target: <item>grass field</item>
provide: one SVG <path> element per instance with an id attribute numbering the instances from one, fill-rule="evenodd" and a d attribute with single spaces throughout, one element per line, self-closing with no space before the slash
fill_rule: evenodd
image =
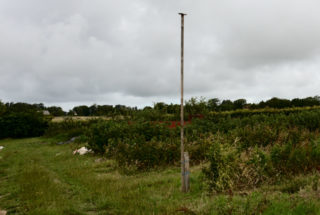
<path id="1" fill-rule="evenodd" d="M 67 119 L 71 119 L 77 121 L 86 121 L 96 119 L 103 119 L 107 120 L 111 119 L 111 117 L 101 116 L 60 116 L 58 117 L 54 117 L 52 118 L 52 122 L 61 122 Z"/>
<path id="2" fill-rule="evenodd" d="M 185 195 L 179 191 L 180 183 L 180 171 L 178 167 L 170 167 L 156 171 L 131 174 L 120 171 L 112 160 L 89 154 L 82 156 L 72 154 L 73 150 L 80 146 L 75 144 L 65 145 L 56 145 L 54 139 L 32 138 L 15 140 L 8 139 L 0 141 L 0 145 L 5 147 L 0 153 L 0 210 L 5 210 L 10 214 L 112 214 L 276 214 L 320 214 L 320 191 L 314 191 L 312 183 L 313 175 L 299 176 L 288 181 L 272 186 L 266 186 L 256 190 L 243 191 L 238 193 L 218 194 L 208 194 L 204 184 L 201 180 L 201 166 L 192 167 L 191 176 L 191 191 Z M 305 184 L 302 189 L 298 185 L 302 180 Z"/>

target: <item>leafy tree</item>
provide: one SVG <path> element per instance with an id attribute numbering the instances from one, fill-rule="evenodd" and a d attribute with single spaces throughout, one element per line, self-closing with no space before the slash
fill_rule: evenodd
<path id="1" fill-rule="evenodd" d="M 62 109 L 61 107 L 53 106 L 49 107 L 47 109 L 50 113 L 51 115 L 56 116 L 63 116 L 67 114 L 62 110 Z"/>
<path id="2" fill-rule="evenodd" d="M 266 101 L 266 106 L 273 108 L 284 108 L 291 107 L 291 103 L 290 100 L 284 99 L 280 99 L 276 97 L 274 97 L 271 99 Z"/>
<path id="3" fill-rule="evenodd" d="M 5 104 L 1 102 L 1 99 L 0 101 L 0 116 L 4 114 L 6 112 L 6 108 Z"/>
<path id="4" fill-rule="evenodd" d="M 261 109 L 266 107 L 266 102 L 262 101 L 258 103 L 260 104 L 257 105 L 257 107 Z"/>
<path id="5" fill-rule="evenodd" d="M 302 102 L 303 106 L 311 106 L 320 105 L 320 101 L 318 96 L 314 96 L 316 97 L 309 97 L 302 99 Z"/>
<path id="6" fill-rule="evenodd" d="M 0 117 L 0 138 L 5 138 L 10 137 L 14 138 L 29 137 L 42 136 L 45 130 L 48 126 L 48 122 L 46 118 L 44 117 L 42 113 L 38 112 L 11 112 Z"/>
<path id="7" fill-rule="evenodd" d="M 304 105 L 303 100 L 298 98 L 295 98 L 291 100 L 291 103 L 293 107 L 303 107 Z"/>
<path id="8" fill-rule="evenodd" d="M 218 108 L 220 101 L 218 98 L 212 98 L 214 99 L 209 99 L 207 103 L 208 109 L 211 111 L 217 111 L 218 109 Z"/>
<path id="9" fill-rule="evenodd" d="M 233 103 L 234 105 L 234 109 L 243 109 L 244 107 L 247 103 L 246 99 L 237 99 L 239 100 L 235 100 Z"/>
<path id="10" fill-rule="evenodd" d="M 75 116 L 76 114 L 76 112 L 72 110 L 69 110 L 67 114 L 69 116 Z"/>
<path id="11" fill-rule="evenodd" d="M 88 106 L 84 105 L 80 105 L 82 106 L 77 106 L 73 108 L 73 111 L 79 116 L 88 116 L 90 115 L 90 111 Z"/>
<path id="12" fill-rule="evenodd" d="M 19 102 L 17 103 L 6 103 L 7 110 L 8 112 L 23 113 L 30 112 L 34 112 L 42 110 L 42 106 L 35 104 L 35 105 Z"/>
<path id="13" fill-rule="evenodd" d="M 97 110 L 98 108 L 96 104 L 92 105 L 89 107 L 89 115 L 92 116 L 97 116 L 98 114 L 97 115 Z"/>
<path id="14" fill-rule="evenodd" d="M 43 103 L 37 103 L 39 104 L 35 104 L 31 105 L 33 106 L 38 110 L 45 110 L 45 107 Z"/>
<path id="15" fill-rule="evenodd" d="M 152 107 L 148 106 L 145 106 L 143 109 L 143 111 L 150 110 L 152 110 Z"/>
<path id="16" fill-rule="evenodd" d="M 168 105 L 163 102 L 157 102 L 159 103 L 155 103 L 154 106 L 154 110 L 159 111 L 159 112 L 164 114 L 167 113 L 167 107 Z"/>
<path id="17" fill-rule="evenodd" d="M 205 99 L 205 98 L 202 97 L 199 99 L 195 97 L 193 97 L 188 101 L 187 101 L 185 105 L 186 113 L 192 116 L 193 115 L 203 114 L 207 113 L 208 109 L 207 107 L 207 103 Z"/>
<path id="18" fill-rule="evenodd" d="M 180 105 L 178 104 L 174 104 L 170 103 L 172 104 L 167 105 L 167 113 L 170 114 L 179 114 L 180 112 Z"/>
<path id="19" fill-rule="evenodd" d="M 230 100 L 223 100 L 219 107 L 220 110 L 223 111 L 229 111 L 234 109 L 234 105 L 232 101 Z"/>
<path id="20" fill-rule="evenodd" d="M 119 105 L 115 105 L 114 112 L 114 114 L 119 115 L 127 115 L 127 111 L 128 113 L 126 106 L 124 105 L 117 104 Z"/>
<path id="21" fill-rule="evenodd" d="M 111 105 L 98 105 L 96 109 L 96 113 L 92 114 L 94 115 L 103 116 L 109 116 L 113 114 L 114 110 L 113 106 Z"/>
<path id="22" fill-rule="evenodd" d="M 313 106 L 320 105 L 320 100 L 319 96 L 314 96 L 316 97 L 309 97 L 301 99 L 297 98 L 292 99 L 291 101 L 291 105 L 295 107 L 300 107 Z"/>

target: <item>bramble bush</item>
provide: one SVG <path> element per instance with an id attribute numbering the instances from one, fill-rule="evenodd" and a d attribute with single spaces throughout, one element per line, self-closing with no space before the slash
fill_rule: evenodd
<path id="1" fill-rule="evenodd" d="M 141 136 L 133 139 L 129 138 L 122 139 L 120 142 L 119 138 L 115 143 L 116 146 L 113 150 L 113 155 L 118 164 L 122 167 L 133 166 L 139 170 L 145 169 L 149 169 L 157 167 L 172 164 L 180 160 L 179 159 L 180 142 L 176 140 L 166 141 L 153 140 L 147 141 Z"/>
<path id="2" fill-rule="evenodd" d="M 215 137 L 207 137 L 211 139 L 212 143 L 207 154 L 207 158 L 209 162 L 209 167 L 203 168 L 203 172 L 206 178 L 206 180 L 210 190 L 214 190 L 219 192 L 235 188 L 238 177 L 240 175 L 239 168 L 239 153 L 235 147 L 224 142 L 224 140 L 222 136 L 219 135 Z"/>
<path id="3" fill-rule="evenodd" d="M 109 157 L 114 158 L 120 166 L 135 166 L 139 169 L 147 169 L 158 166 L 172 164 L 179 160 L 179 137 L 177 129 L 170 129 L 167 124 L 163 123 L 148 122 L 142 121 L 129 122 L 121 120 L 119 121 L 101 121 L 93 125 L 87 130 L 86 135 L 88 139 L 88 146 L 97 153 L 105 154 Z"/>
<path id="4" fill-rule="evenodd" d="M 203 119 L 195 119 L 185 127 L 186 142 L 185 147 L 189 153 L 191 162 L 196 163 L 204 162 L 208 165 L 202 171 L 210 188 L 217 192 L 258 187 L 266 183 L 274 183 L 282 178 L 289 178 L 294 175 L 313 171 L 320 167 L 320 148 L 318 140 L 319 136 L 318 128 L 320 124 L 320 109 L 305 110 L 289 111 L 261 112 L 251 115 L 247 113 L 243 116 L 234 116 L 229 114 L 222 116 L 214 117 L 210 115 Z M 176 164 L 179 162 L 180 135 L 179 127 L 172 129 L 165 123 L 138 120 L 130 122 L 123 120 L 114 120 L 112 121 L 99 121 L 91 125 L 86 131 L 89 147 L 98 153 L 105 154 L 109 157 L 115 159 L 120 167 L 133 166 L 140 170 L 154 168 L 160 166 Z"/>
<path id="5" fill-rule="evenodd" d="M 278 142 L 273 145 L 269 145 L 264 147 L 258 146 L 247 148 L 245 152 L 234 144 L 230 144 L 223 136 L 218 136 L 213 140 L 208 152 L 207 157 L 209 165 L 202 169 L 210 189 L 219 192 L 252 188 L 257 187 L 265 183 L 270 184 L 274 183 L 284 178 L 289 178 L 295 175 L 302 174 L 306 174 L 318 170 L 320 166 L 320 142 L 313 139 L 303 139 L 302 141 L 294 143 L 289 141 L 290 142 L 280 143 Z"/>
<path id="6" fill-rule="evenodd" d="M 129 127 L 127 122 L 123 121 L 98 121 L 100 122 L 94 124 L 89 128 L 86 131 L 86 135 L 88 139 L 88 146 L 96 153 L 104 154 L 106 151 L 108 147 L 110 151 L 111 146 L 110 142 L 114 141 L 117 139 L 123 139 L 127 134 L 128 136 L 128 129 Z M 113 147 L 117 147 L 114 144 Z"/>
<path id="7" fill-rule="evenodd" d="M 210 189 L 219 192 L 235 189 L 242 189 L 256 187 L 264 183 L 273 183 L 277 181 L 281 178 L 290 178 L 291 176 L 303 173 L 308 173 L 320 168 L 320 144 L 318 140 L 319 136 L 320 116 L 320 110 L 311 110 L 307 111 L 291 112 L 272 114 L 260 113 L 252 116 L 238 117 L 233 118 L 227 114 L 225 119 L 221 117 L 217 119 L 207 118 L 208 122 L 201 122 L 195 121 L 189 129 L 192 127 L 192 134 L 199 134 L 205 131 L 210 131 L 210 128 L 204 126 L 211 126 L 212 139 L 207 156 L 205 158 L 209 164 L 203 171 Z M 196 126 L 199 122 L 200 126 Z"/>

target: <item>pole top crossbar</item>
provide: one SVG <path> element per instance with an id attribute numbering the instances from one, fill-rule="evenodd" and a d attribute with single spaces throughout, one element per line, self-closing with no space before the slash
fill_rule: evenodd
<path id="1" fill-rule="evenodd" d="M 183 13 L 179 13 L 179 15 L 184 16 L 188 14 Z"/>

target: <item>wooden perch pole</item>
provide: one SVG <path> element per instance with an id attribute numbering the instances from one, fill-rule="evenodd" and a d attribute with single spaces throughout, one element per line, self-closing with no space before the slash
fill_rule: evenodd
<path id="1" fill-rule="evenodd" d="M 186 177 L 189 177 L 189 172 L 186 172 L 185 164 L 184 145 L 184 107 L 183 102 L 184 82 L 184 16 L 187 14 L 181 13 L 178 14 L 181 16 L 181 109 L 180 113 L 181 119 L 181 127 L 180 125 L 181 131 L 181 191 L 183 192 L 187 192 L 189 187 L 190 186 L 185 183 L 190 181 L 187 179 L 186 181 Z"/>

